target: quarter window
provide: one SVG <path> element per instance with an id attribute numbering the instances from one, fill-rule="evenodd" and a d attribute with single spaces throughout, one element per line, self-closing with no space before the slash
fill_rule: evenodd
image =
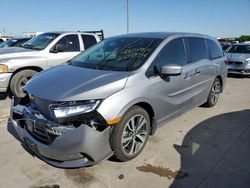
<path id="1" fill-rule="evenodd" d="M 211 40 L 207 40 L 208 50 L 209 48 L 210 54 L 210 58 L 213 59 L 218 58 L 223 56 L 223 55 L 222 51 L 219 47 L 215 42 Z"/>
<path id="2" fill-rule="evenodd" d="M 206 44 L 205 39 L 199 38 L 186 38 L 186 44 L 189 56 L 189 62 L 193 62 L 198 61 L 204 59 L 209 59 L 209 56 Z"/>
<path id="3" fill-rule="evenodd" d="M 182 38 L 178 38 L 171 41 L 164 47 L 160 53 L 159 58 L 161 67 L 162 66 L 168 64 L 176 64 L 181 66 L 185 65 L 187 61 L 185 49 L 183 40 Z"/>
<path id="4" fill-rule="evenodd" d="M 94 36 L 90 35 L 81 35 L 82 37 L 83 42 L 85 50 L 97 43 L 96 38 Z"/>

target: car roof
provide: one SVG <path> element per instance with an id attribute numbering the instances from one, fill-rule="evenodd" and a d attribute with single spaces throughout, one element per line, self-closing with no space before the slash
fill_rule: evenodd
<path id="1" fill-rule="evenodd" d="M 61 34 L 70 33 L 74 34 L 79 33 L 84 33 L 94 35 L 94 33 L 91 33 L 79 31 L 52 31 L 48 32 L 40 33 L 42 34 L 49 33 L 53 33 L 61 35 Z"/>
<path id="2" fill-rule="evenodd" d="M 154 38 L 165 39 L 170 36 L 175 35 L 192 36 L 203 37 L 208 38 L 212 38 L 206 35 L 194 33 L 175 32 L 144 32 L 142 33 L 136 33 L 126 34 L 115 36 L 116 37 L 131 37 L 148 38 Z"/>
<path id="3" fill-rule="evenodd" d="M 238 45 L 239 46 L 245 46 L 245 45 L 249 46 L 250 44 L 250 43 L 235 43 L 231 45 L 236 46 Z"/>

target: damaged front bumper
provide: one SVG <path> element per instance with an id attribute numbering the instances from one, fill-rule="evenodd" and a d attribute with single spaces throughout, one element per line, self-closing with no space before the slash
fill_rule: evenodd
<path id="1" fill-rule="evenodd" d="M 47 119 L 38 111 L 32 109 L 32 105 L 25 105 L 19 104 L 14 100 L 11 109 L 10 123 L 9 126 L 13 126 L 16 133 L 22 142 L 26 144 L 30 150 L 31 150 L 40 158 L 53 166 L 65 168 L 73 168 L 93 165 L 100 161 L 108 158 L 113 155 L 113 151 L 111 150 L 109 142 L 110 132 L 110 127 L 108 126 L 101 130 L 97 130 L 96 128 L 83 123 L 74 128 L 72 125 L 63 125 Z M 65 130 L 61 132 L 59 131 L 61 126 L 66 126 L 69 128 L 66 133 Z"/>

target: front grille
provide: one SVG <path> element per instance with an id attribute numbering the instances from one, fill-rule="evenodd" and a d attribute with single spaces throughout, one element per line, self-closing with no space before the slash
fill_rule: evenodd
<path id="1" fill-rule="evenodd" d="M 54 140 L 56 137 L 56 136 L 49 133 L 48 132 L 46 128 L 46 126 L 43 122 L 37 121 L 34 122 L 30 120 L 27 120 L 26 123 L 25 129 L 35 138 L 39 141 L 45 144 L 51 144 Z M 30 121 L 32 122 L 27 122 Z"/>
<path id="2" fill-rule="evenodd" d="M 236 61 L 228 61 L 228 64 L 231 65 L 242 65 L 243 63 L 244 62 Z"/>

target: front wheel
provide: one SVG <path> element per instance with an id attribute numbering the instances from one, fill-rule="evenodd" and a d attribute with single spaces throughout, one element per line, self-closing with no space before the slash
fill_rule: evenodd
<path id="1" fill-rule="evenodd" d="M 120 123 L 114 127 L 114 129 L 111 135 L 111 146 L 114 152 L 114 157 L 120 161 L 127 161 L 132 159 L 139 155 L 142 151 L 148 139 L 150 128 L 150 119 L 148 113 L 143 108 L 136 106 L 134 106 L 128 111 L 124 114 Z"/>
<path id="2" fill-rule="evenodd" d="M 37 72 L 33 70 L 27 69 L 28 70 L 23 70 L 19 72 L 16 73 L 12 78 L 10 84 L 10 88 L 13 95 L 17 97 L 21 97 L 25 96 L 25 93 L 23 89 L 26 84 L 30 78 L 31 79 Z"/>
<path id="3" fill-rule="evenodd" d="M 212 87 L 208 96 L 207 101 L 204 105 L 204 106 L 211 107 L 213 106 L 217 103 L 219 96 L 221 92 L 221 83 L 219 79 L 217 78 L 216 78 L 213 83 Z"/>

